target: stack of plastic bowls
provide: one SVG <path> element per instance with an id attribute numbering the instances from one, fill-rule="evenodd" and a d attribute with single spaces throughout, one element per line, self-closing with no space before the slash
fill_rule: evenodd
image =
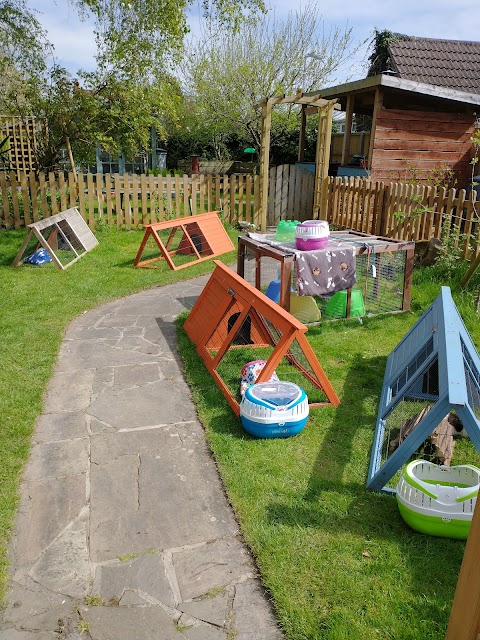
<path id="1" fill-rule="evenodd" d="M 296 228 L 299 223 L 298 221 L 289 220 L 283 221 L 283 220 L 278 223 L 276 231 L 275 240 L 278 242 L 295 242 L 295 232 Z"/>

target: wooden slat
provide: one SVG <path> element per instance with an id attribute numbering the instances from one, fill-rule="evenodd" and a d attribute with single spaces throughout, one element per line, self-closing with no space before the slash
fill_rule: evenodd
<path id="1" fill-rule="evenodd" d="M 175 187 L 175 209 L 176 217 L 179 218 L 181 217 L 181 180 L 179 175 L 175 175 L 174 179 Z"/>
<path id="2" fill-rule="evenodd" d="M 172 179 L 170 174 L 168 174 L 165 181 L 166 197 L 166 211 L 163 215 L 162 219 L 166 217 L 166 213 L 168 216 L 172 216 L 173 211 L 172 202 Z"/>
<path id="3" fill-rule="evenodd" d="M 123 227 L 124 220 L 122 208 L 121 189 L 121 182 L 120 177 L 117 172 L 114 176 L 115 207 L 117 222 L 117 228 L 120 229 Z"/>
<path id="4" fill-rule="evenodd" d="M 17 181 L 15 172 L 11 171 L 9 178 L 9 182 L 11 189 L 11 193 L 13 213 L 14 228 L 17 229 L 22 228 L 23 225 L 20 216 L 19 204 L 18 199 L 18 188 L 19 186 Z"/>
<path id="5" fill-rule="evenodd" d="M 79 173 L 77 177 L 78 183 L 77 182 L 78 189 L 79 211 L 83 219 L 87 222 L 87 215 L 85 203 L 85 187 L 83 174 Z"/>
<path id="6" fill-rule="evenodd" d="M 246 220 L 244 209 L 244 183 L 243 176 L 239 174 L 238 179 L 238 187 L 237 191 L 238 197 L 238 203 L 237 220 L 242 220 L 242 221 Z"/>
<path id="7" fill-rule="evenodd" d="M 197 187 L 198 183 L 197 178 L 197 174 L 192 174 L 191 179 L 191 192 L 190 196 L 191 210 L 191 215 L 195 215 L 199 213 L 199 209 L 197 207 Z"/>
<path id="8" fill-rule="evenodd" d="M 27 177 L 25 173 L 22 173 L 20 178 L 22 198 L 22 204 L 24 217 L 24 221 L 25 227 L 31 223 L 30 204 L 30 195 L 29 193 Z"/>
<path id="9" fill-rule="evenodd" d="M 206 194 L 205 175 L 203 174 L 199 174 L 198 178 L 199 188 L 199 207 L 198 212 L 201 214 L 205 212 L 205 198 Z"/>
<path id="10" fill-rule="evenodd" d="M 87 192 L 88 212 L 87 221 L 90 228 L 94 230 L 95 224 L 95 185 L 93 177 L 93 174 L 89 173 L 87 175 Z"/>
<path id="11" fill-rule="evenodd" d="M 12 229 L 12 219 L 11 219 L 9 202 L 8 193 L 9 186 L 6 177 L 6 173 L 2 172 L 0 175 L 0 189 L 2 197 L 3 223 L 6 230 Z"/>
<path id="12" fill-rule="evenodd" d="M 139 205 L 138 207 L 139 199 L 139 187 L 140 189 L 138 177 L 135 173 L 132 176 L 132 201 L 133 223 L 134 229 L 139 229 Z"/>
<path id="13" fill-rule="evenodd" d="M 190 184 L 188 175 L 184 173 L 183 178 L 183 217 L 190 215 L 189 203 L 190 193 Z M 219 182 L 220 180 L 220 176 L 218 176 Z M 220 204 L 219 206 L 218 208 L 220 208 Z M 220 201 L 220 195 L 219 198 Z"/>
<path id="14" fill-rule="evenodd" d="M 147 204 L 147 177 L 145 174 L 141 174 L 140 179 L 141 203 L 141 209 L 140 224 L 143 226 L 149 223 L 148 211 Z"/>
<path id="15" fill-rule="evenodd" d="M 252 203 L 252 178 L 251 174 L 246 176 L 245 187 L 245 219 L 248 223 L 253 221 Z"/>
<path id="16" fill-rule="evenodd" d="M 48 179 L 50 194 L 51 209 L 52 215 L 58 214 L 58 209 L 56 196 L 57 188 L 57 184 L 54 172 L 49 172 Z"/>
<path id="17" fill-rule="evenodd" d="M 62 211 L 68 209 L 68 204 L 66 190 L 65 176 L 62 170 L 58 175 L 58 187 L 60 202 L 60 210 Z"/>
<path id="18" fill-rule="evenodd" d="M 112 181 L 110 173 L 106 173 L 104 177 L 104 195 L 106 207 L 107 224 L 111 226 L 114 222 L 113 218 L 113 214 L 112 189 Z"/>
<path id="19" fill-rule="evenodd" d="M 229 184 L 230 202 L 230 223 L 234 223 L 236 219 L 236 179 L 235 175 L 231 175 L 229 180 L 230 186 Z"/>
<path id="20" fill-rule="evenodd" d="M 159 179 L 158 185 L 155 184 L 154 175 L 148 176 L 149 198 L 150 224 L 154 224 L 158 221 L 157 214 L 157 204 L 160 199 L 159 189 L 163 188 L 162 187 L 163 181 Z"/>
<path id="21" fill-rule="evenodd" d="M 38 184 L 36 180 L 33 172 L 29 174 L 29 189 L 31 200 L 33 221 L 35 222 L 39 220 L 39 214 L 37 194 Z"/>
<path id="22" fill-rule="evenodd" d="M 69 197 L 70 207 L 75 207 L 77 203 L 78 193 L 78 184 L 75 179 L 74 173 L 69 173 L 68 178 L 69 192 Z"/>

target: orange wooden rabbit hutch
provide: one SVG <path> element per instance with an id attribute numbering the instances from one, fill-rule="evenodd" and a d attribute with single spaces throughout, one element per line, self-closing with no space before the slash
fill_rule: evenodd
<path id="1" fill-rule="evenodd" d="M 157 261 L 165 259 L 171 269 L 178 270 L 219 255 L 234 250 L 235 248 L 220 220 L 217 211 L 146 225 L 145 226 L 145 233 L 133 264 L 138 267 L 146 267 Z M 149 240 L 153 240 L 154 245 L 161 252 L 142 259 L 146 251 Z"/>
<path id="2" fill-rule="evenodd" d="M 248 362 L 262 357 L 266 362 L 257 380 L 257 382 L 268 381 L 275 370 L 279 378 L 300 384 L 308 394 L 310 407 L 329 406 L 338 406 L 340 402 L 305 335 L 307 327 L 219 261 L 214 261 L 215 269 L 187 319 L 184 325 L 185 331 L 196 347 L 198 353 L 236 415 L 240 414 L 239 403 L 240 369 Z"/>

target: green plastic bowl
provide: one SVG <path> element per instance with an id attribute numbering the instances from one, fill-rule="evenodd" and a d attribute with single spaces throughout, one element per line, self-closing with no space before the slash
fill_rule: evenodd
<path id="1" fill-rule="evenodd" d="M 330 299 L 326 305 L 324 310 L 323 315 L 329 318 L 346 318 L 346 312 L 347 290 L 342 290 L 335 293 Z M 351 298 L 350 316 L 365 316 L 365 306 L 362 292 L 358 289 L 352 289 Z"/>

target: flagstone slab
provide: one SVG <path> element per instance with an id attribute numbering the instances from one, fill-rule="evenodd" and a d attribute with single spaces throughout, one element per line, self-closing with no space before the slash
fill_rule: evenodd
<path id="1" fill-rule="evenodd" d="M 100 606 L 89 608 L 82 613 L 82 617 L 89 625 L 89 632 L 93 640 L 118 640 L 122 639 L 143 640 L 184 640 L 182 633 L 178 631 L 174 622 L 166 612 L 161 607 L 107 607 Z"/>
<path id="2" fill-rule="evenodd" d="M 118 429 L 131 429 L 163 424 L 190 421 L 196 418 L 196 412 L 192 402 L 185 402 L 186 397 L 190 397 L 190 391 L 185 382 L 177 379 L 166 379 L 138 387 L 121 390 L 114 390 L 100 394 L 89 407 L 88 412 L 96 418 L 113 426 Z"/>
<path id="3" fill-rule="evenodd" d="M 80 438 L 84 438 L 88 435 L 87 430 L 85 416 L 83 411 L 78 411 L 74 412 L 50 413 L 43 413 L 37 420 L 32 438 L 32 443 L 42 443 L 53 442 L 63 440 L 70 440 Z"/>
<path id="4" fill-rule="evenodd" d="M 27 466 L 24 475 L 24 481 L 38 481 L 48 478 L 56 478 L 70 476 L 77 476 L 85 472 L 89 464 L 89 442 L 88 438 L 80 438 L 78 439 L 57 441 L 39 444 L 32 448 Z"/>
<path id="5" fill-rule="evenodd" d="M 18 564 L 22 565 L 34 562 L 56 538 L 71 521 L 78 517 L 85 504 L 86 496 L 86 472 L 56 478 L 51 477 L 38 481 L 26 482 L 21 485 L 21 501 L 16 520 L 13 550 Z"/>
<path id="6" fill-rule="evenodd" d="M 226 538 L 216 540 L 193 549 L 184 550 L 173 554 L 173 561 L 181 594 L 183 600 L 193 599 L 202 596 L 206 596 L 213 591 L 224 588 L 230 584 L 253 576 L 254 568 L 250 556 L 242 543 L 237 538 Z"/>
<path id="7" fill-rule="evenodd" d="M 50 382 L 48 388 L 44 406 L 44 413 L 71 412 L 76 412 L 86 409 L 90 404 L 94 375 L 94 371 L 90 369 L 81 368 L 60 373 L 56 372 Z"/>
<path id="8" fill-rule="evenodd" d="M 117 598 L 124 606 L 127 602 L 121 599 L 126 591 L 133 592 L 138 590 L 170 607 L 175 607 L 175 598 L 168 577 L 162 553 L 151 553 L 140 557 L 116 563 L 111 563 L 98 567 L 96 573 L 92 588 L 92 592 L 99 595 L 105 602 Z M 145 604 L 145 599 L 137 596 L 136 600 Z"/>

